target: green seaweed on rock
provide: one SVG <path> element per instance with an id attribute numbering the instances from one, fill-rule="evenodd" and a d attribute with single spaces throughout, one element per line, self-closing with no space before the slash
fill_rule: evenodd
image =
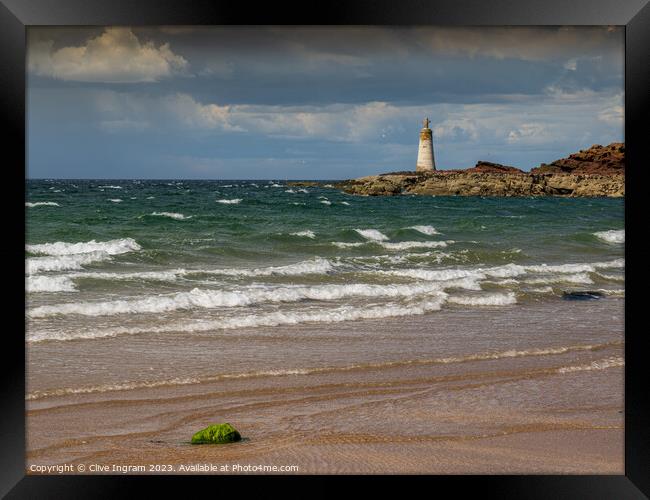
<path id="1" fill-rule="evenodd" d="M 236 442 L 241 440 L 241 435 L 230 423 L 223 423 L 221 424 L 217 424 L 211 425 L 193 435 L 191 441 L 192 444 L 220 444 Z"/>

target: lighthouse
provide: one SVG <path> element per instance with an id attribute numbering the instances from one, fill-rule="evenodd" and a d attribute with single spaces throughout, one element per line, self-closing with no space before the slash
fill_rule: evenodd
<path id="1" fill-rule="evenodd" d="M 430 122 L 427 117 L 423 122 L 423 127 L 420 132 L 419 145 L 416 167 L 416 172 L 436 171 L 434 156 L 432 138 L 432 132 L 429 126 Z"/>

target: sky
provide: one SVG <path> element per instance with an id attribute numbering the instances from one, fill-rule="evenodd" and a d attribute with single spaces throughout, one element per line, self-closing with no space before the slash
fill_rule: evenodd
<path id="1" fill-rule="evenodd" d="M 480 160 L 512 165 L 527 170 L 596 144 L 624 141 L 624 29 L 617 27 L 159 27 L 28 28 L 27 89 L 28 178 L 268 179 L 342 179 L 387 172 L 415 169 L 419 134 L 424 117 L 430 118 L 437 169 L 468 168 Z"/>

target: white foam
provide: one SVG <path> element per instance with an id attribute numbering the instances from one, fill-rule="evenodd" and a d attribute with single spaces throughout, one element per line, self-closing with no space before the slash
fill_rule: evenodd
<path id="1" fill-rule="evenodd" d="M 75 285 L 70 278 L 63 276 L 28 276 L 26 282 L 26 289 L 28 293 L 47 292 L 71 292 L 76 291 Z"/>
<path id="2" fill-rule="evenodd" d="M 443 297 L 440 285 L 434 283 L 386 285 L 352 284 L 334 284 L 303 287 L 253 287 L 234 290 L 204 290 L 196 288 L 188 292 L 182 292 L 166 295 L 153 295 L 140 299 L 97 302 L 79 302 L 40 306 L 28 311 L 28 317 L 35 318 L 73 314 L 89 316 L 148 313 L 160 313 L 186 309 L 234 307 L 248 306 L 260 303 L 295 302 L 305 300 L 328 301 L 356 297 L 408 298 L 417 296 L 436 294 Z"/>
<path id="3" fill-rule="evenodd" d="M 60 206 L 59 203 L 53 202 L 26 202 L 25 205 L 27 207 L 50 206 Z"/>
<path id="4" fill-rule="evenodd" d="M 193 216 L 186 216 L 181 213 L 165 212 L 152 212 L 151 215 L 154 216 L 161 216 L 171 218 L 177 220 L 184 220 L 189 219 Z"/>
<path id="5" fill-rule="evenodd" d="M 342 200 L 341 204 L 349 206 L 350 204 L 349 202 L 343 201 Z"/>
<path id="6" fill-rule="evenodd" d="M 113 281 L 132 280 L 175 281 L 182 277 L 189 277 L 202 274 L 229 276 L 271 276 L 275 275 L 290 276 L 327 273 L 335 267 L 328 259 L 316 258 L 288 265 L 249 269 L 243 268 L 203 269 L 186 269 L 182 268 L 157 271 L 145 271 L 128 273 L 120 272 L 115 273 L 99 272 L 85 272 L 65 275 L 71 279 L 97 279 Z"/>
<path id="7" fill-rule="evenodd" d="M 28 258 L 26 261 L 26 272 L 29 274 L 36 274 L 42 272 L 73 270 L 79 270 L 83 268 L 82 266 L 92 263 L 106 261 L 111 259 L 111 255 L 105 252 L 100 251 L 74 255 L 65 255 L 46 257 L 40 257 Z"/>
<path id="8" fill-rule="evenodd" d="M 150 199 L 155 199 L 155 196 L 148 196 L 150 197 L 145 198 L 149 200 Z"/>
<path id="9" fill-rule="evenodd" d="M 129 334 L 177 332 L 200 332 L 269 326 L 294 325 L 306 323 L 332 323 L 368 319 L 376 319 L 424 314 L 428 312 L 436 311 L 441 308 L 442 300 L 433 299 L 409 305 L 388 304 L 364 308 L 348 306 L 333 308 L 317 312 L 275 312 L 259 314 L 253 314 L 214 320 L 190 322 L 181 322 L 154 327 L 144 328 L 122 328 L 118 327 L 101 330 L 97 329 L 89 330 L 71 330 L 55 332 L 47 331 L 40 332 L 29 331 L 29 342 L 39 342 L 51 340 L 67 340 L 103 338 Z"/>
<path id="10" fill-rule="evenodd" d="M 314 232 L 310 230 L 303 230 L 305 231 L 293 232 L 295 233 L 290 233 L 290 235 L 309 238 L 314 239 L 316 236 Z"/>
<path id="11" fill-rule="evenodd" d="M 509 293 L 507 294 L 493 294 L 477 296 L 452 296 L 448 298 L 448 302 L 464 305 L 475 306 L 496 306 L 511 305 L 517 303 L 516 298 L 514 293 Z"/>
<path id="12" fill-rule="evenodd" d="M 346 242 L 332 242 L 332 246 L 333 245 L 339 248 L 348 248 L 359 247 L 365 245 L 365 243 L 359 242 L 350 243 Z"/>
<path id="13" fill-rule="evenodd" d="M 125 238 L 101 242 L 94 241 L 73 243 L 60 242 L 30 245 L 25 246 L 28 252 L 43 255 L 47 257 L 33 257 L 26 260 L 27 274 L 51 271 L 76 270 L 82 269 L 82 266 L 92 263 L 110 260 L 112 255 L 117 255 L 141 249 L 140 245 L 131 238 Z"/>
<path id="14" fill-rule="evenodd" d="M 401 270 L 379 271 L 382 274 L 405 277 L 430 281 L 444 281 L 454 279 L 466 278 L 483 279 L 487 276 L 479 270 L 461 269 L 442 269 L 438 270 L 416 269 L 399 269 Z"/>
<path id="15" fill-rule="evenodd" d="M 109 199 L 108 201 L 115 203 L 120 203 L 124 200 L 120 199 Z"/>
<path id="16" fill-rule="evenodd" d="M 285 193 L 289 193 L 294 194 L 296 193 L 296 191 L 290 188 L 290 189 L 284 191 Z"/>
<path id="17" fill-rule="evenodd" d="M 98 186 L 99 188 L 106 189 L 123 189 L 123 187 L 122 186 L 112 185 L 107 185 L 103 186 Z"/>
<path id="18" fill-rule="evenodd" d="M 559 373 L 568 373 L 582 371 L 602 370 L 615 367 L 620 367 L 625 365 L 625 360 L 621 357 L 610 357 L 594 361 L 588 364 L 578 365 L 560 368 L 556 371 Z"/>
<path id="19" fill-rule="evenodd" d="M 593 284 L 593 280 L 589 277 L 587 273 L 579 273 L 575 274 L 565 274 L 540 278 L 528 279 L 525 281 L 530 284 L 545 284 L 558 282 L 562 282 L 578 284 Z"/>
<path id="20" fill-rule="evenodd" d="M 609 230 L 607 231 L 595 232 L 594 235 L 598 238 L 609 243 L 625 243 L 625 230 Z"/>
<path id="21" fill-rule="evenodd" d="M 433 226 L 425 225 L 415 225 L 417 226 L 412 226 L 408 229 L 412 229 L 426 235 L 433 235 L 440 234 Z"/>
<path id="22" fill-rule="evenodd" d="M 332 202 L 328 200 L 323 200 L 319 202 L 322 204 L 324 204 L 330 206 L 328 205 L 332 205 Z"/>
<path id="23" fill-rule="evenodd" d="M 222 199 L 216 200 L 217 203 L 224 204 L 238 204 L 243 200 L 241 199 L 238 198 L 234 199 Z"/>
<path id="24" fill-rule="evenodd" d="M 415 248 L 431 248 L 446 247 L 450 243 L 455 243 L 450 240 L 448 241 L 416 241 L 394 242 L 395 243 L 381 241 L 377 243 L 386 249 L 395 251 L 404 250 Z"/>
<path id="25" fill-rule="evenodd" d="M 357 233 L 366 239 L 374 242 L 385 241 L 389 240 L 388 236 L 375 229 L 354 229 Z"/>
<path id="26" fill-rule="evenodd" d="M 310 192 L 306 189 L 302 188 L 297 190 L 299 191 L 297 192 L 299 192 L 307 194 Z"/>
<path id="27" fill-rule="evenodd" d="M 103 252 L 110 255 L 116 255 L 130 252 L 140 250 L 141 246 L 132 238 L 124 238 L 100 242 L 93 240 L 86 242 L 80 242 L 74 243 L 62 242 L 28 245 L 26 247 L 27 251 L 31 253 L 56 256 L 71 255 L 99 252 Z"/>
<path id="28" fill-rule="evenodd" d="M 240 268 L 218 269 L 206 271 L 201 270 L 193 271 L 188 271 L 187 274 L 199 274 L 204 273 L 211 274 L 235 276 L 267 276 L 278 275 L 293 276 L 307 274 L 316 274 L 327 273 L 333 269 L 333 265 L 329 260 L 318 257 L 316 258 L 282 266 L 271 266 L 267 267 L 250 269 Z"/>
<path id="29" fill-rule="evenodd" d="M 618 281 L 623 282 L 626 280 L 625 279 L 624 275 L 620 275 L 605 273 L 596 273 L 600 276 L 605 279 L 613 281 Z"/>

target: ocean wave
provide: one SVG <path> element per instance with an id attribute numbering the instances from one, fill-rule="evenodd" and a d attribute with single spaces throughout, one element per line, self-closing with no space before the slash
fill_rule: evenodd
<path id="1" fill-rule="evenodd" d="M 26 202 L 25 205 L 27 207 L 50 206 L 60 206 L 59 203 L 53 202 Z"/>
<path id="2" fill-rule="evenodd" d="M 625 230 L 609 230 L 607 231 L 595 232 L 594 235 L 598 238 L 609 243 L 625 243 Z"/>
<path id="3" fill-rule="evenodd" d="M 514 293 L 510 293 L 506 294 L 494 294 L 478 296 L 452 296 L 448 298 L 448 302 L 457 304 L 475 306 L 500 306 L 516 304 L 517 301 Z"/>
<path id="4" fill-rule="evenodd" d="M 187 271 L 187 274 L 210 274 L 234 276 L 267 276 L 278 275 L 293 276 L 305 274 L 322 274 L 331 271 L 334 267 L 331 261 L 318 257 L 311 259 L 281 266 L 273 266 L 249 269 L 243 268 L 233 268 L 206 270 Z"/>
<path id="5" fill-rule="evenodd" d="M 169 212 L 153 212 L 149 215 L 156 216 L 161 216 L 171 218 L 177 220 L 184 220 L 192 218 L 192 216 L 186 216 L 181 213 Z"/>
<path id="6" fill-rule="evenodd" d="M 65 275 L 69 279 L 93 279 L 113 281 L 149 280 L 154 281 L 175 281 L 182 277 L 189 277 L 199 275 L 210 275 L 254 277 L 261 276 L 292 276 L 312 274 L 324 274 L 332 270 L 334 266 L 328 259 L 316 258 L 282 266 L 274 266 L 248 269 L 244 268 L 204 269 L 186 269 L 182 268 L 157 271 L 143 271 L 127 273 L 123 272 L 84 272 Z"/>
<path id="7" fill-rule="evenodd" d="M 77 291 L 73 282 L 70 278 L 63 276 L 28 276 L 26 282 L 26 289 L 28 293 L 47 292 L 72 292 Z"/>
<path id="8" fill-rule="evenodd" d="M 412 226 L 407 229 L 412 229 L 426 235 L 433 235 L 440 234 L 433 226 L 425 225 L 415 225 L 417 226 Z"/>
<path id="9" fill-rule="evenodd" d="M 349 206 L 350 204 L 350 203 L 346 201 L 342 201 L 341 204 L 344 205 Z"/>
<path id="10" fill-rule="evenodd" d="M 31 275 L 43 272 L 59 271 L 78 270 L 83 269 L 83 266 L 93 263 L 106 261 L 111 259 L 111 255 L 106 252 L 100 251 L 71 255 L 63 255 L 51 257 L 35 257 L 26 259 L 26 272 Z"/>
<path id="11" fill-rule="evenodd" d="M 557 373 L 568 373 L 582 371 L 602 370 L 614 367 L 620 367 L 625 365 L 625 360 L 621 357 L 610 357 L 594 361 L 588 364 L 570 366 L 557 369 Z"/>
<path id="12" fill-rule="evenodd" d="M 120 203 L 124 200 L 120 199 L 109 199 L 108 201 L 115 203 Z"/>
<path id="13" fill-rule="evenodd" d="M 216 200 L 217 203 L 224 204 L 239 204 L 242 200 L 243 199 L 236 198 L 234 199 L 222 199 Z"/>
<path id="14" fill-rule="evenodd" d="M 561 282 L 577 284 L 594 284 L 593 280 L 585 273 L 578 273 L 576 274 L 564 274 L 540 278 L 528 279 L 524 281 L 530 284 L 546 284 L 558 282 Z"/>
<path id="15" fill-rule="evenodd" d="M 446 281 L 456 279 L 471 278 L 477 280 L 486 278 L 486 274 L 480 270 L 462 269 L 442 269 L 438 270 L 416 269 L 401 269 L 399 270 L 395 270 L 377 271 L 381 274 L 418 279 L 429 281 Z"/>
<path id="16" fill-rule="evenodd" d="M 322 204 L 324 204 L 330 206 L 328 205 L 332 205 L 332 202 L 328 200 L 323 200 L 319 202 Z"/>
<path id="17" fill-rule="evenodd" d="M 116 255 L 140 250 L 141 246 L 132 238 L 124 238 L 100 242 L 93 240 L 86 242 L 68 243 L 70 242 L 59 242 L 28 245 L 26 247 L 27 251 L 31 253 L 38 254 L 56 256 L 72 255 L 99 252 L 103 252 L 110 255 Z"/>
<path id="18" fill-rule="evenodd" d="M 368 240 L 376 242 L 385 241 L 389 240 L 388 236 L 375 229 L 355 229 L 354 231 L 356 232 L 364 238 Z"/>
<path id="19" fill-rule="evenodd" d="M 447 240 L 449 241 L 415 241 L 393 242 L 377 241 L 379 242 L 375 242 L 380 245 L 387 250 L 391 250 L 395 251 L 404 250 L 415 248 L 432 248 L 445 247 L 449 244 L 455 241 Z"/>
<path id="20" fill-rule="evenodd" d="M 314 232 L 310 230 L 306 230 L 302 231 L 290 233 L 290 235 L 294 236 L 303 237 L 314 239 L 316 236 Z"/>
<path id="21" fill-rule="evenodd" d="M 112 185 L 106 185 L 102 186 L 98 186 L 98 188 L 105 189 L 123 189 L 123 187 L 122 186 Z"/>
<path id="22" fill-rule="evenodd" d="M 558 282 L 566 282 L 590 284 L 593 282 L 587 273 L 596 271 L 601 268 L 616 268 L 624 266 L 624 259 L 616 259 L 608 262 L 580 263 L 557 265 L 521 265 L 512 263 L 504 265 L 487 268 L 478 267 L 465 269 L 461 268 L 443 269 L 422 269 L 418 268 L 377 271 L 378 273 L 429 281 L 440 281 L 463 278 L 470 278 L 476 280 L 482 280 L 489 277 L 498 278 L 513 278 L 522 277 L 528 274 L 539 274 L 551 276 L 526 277 L 524 281 L 530 284 L 542 284 Z"/>
<path id="23" fill-rule="evenodd" d="M 598 272 L 597 275 L 607 280 L 623 282 L 625 281 L 625 276 L 623 275 L 619 275 L 607 273 Z"/>
<path id="24" fill-rule="evenodd" d="M 40 306 L 28 311 L 27 315 L 31 318 L 40 318 L 61 315 L 106 316 L 124 314 L 159 313 L 200 308 L 244 307 L 262 303 L 295 302 L 306 300 L 327 301 L 358 297 L 387 298 L 406 298 L 424 295 L 434 295 L 443 296 L 442 287 L 434 283 L 400 285 L 334 284 L 305 287 L 261 287 L 232 290 L 207 290 L 196 288 L 188 292 L 180 292 L 168 295 L 153 295 L 138 299 L 97 302 L 79 302 Z"/>
<path id="25" fill-rule="evenodd" d="M 31 257 L 26 260 L 26 270 L 28 274 L 36 274 L 41 272 L 75 270 L 79 270 L 88 264 L 110 260 L 112 256 L 139 250 L 142 248 L 132 237 L 101 242 L 93 240 L 86 242 L 71 243 L 61 242 L 27 245 L 26 250 L 32 254 L 45 255 L 41 257 Z"/>
<path id="26" fill-rule="evenodd" d="M 344 306 L 316 312 L 276 312 L 248 315 L 212 320 L 192 322 L 182 322 L 147 328 L 112 328 L 101 330 L 79 330 L 60 332 L 30 332 L 28 342 L 38 342 L 54 340 L 58 341 L 102 338 L 145 333 L 163 333 L 172 332 L 191 333 L 206 332 L 214 330 L 227 330 L 245 328 L 285 326 L 309 323 L 334 323 L 348 321 L 375 319 L 416 315 L 420 315 L 439 310 L 442 305 L 442 300 L 433 299 L 409 305 L 387 304 L 381 306 L 363 307 Z"/>
<path id="27" fill-rule="evenodd" d="M 351 248 L 358 247 L 362 246 L 366 244 L 365 242 L 356 242 L 352 243 L 344 242 L 332 242 L 332 246 L 333 245 L 339 248 Z"/>

